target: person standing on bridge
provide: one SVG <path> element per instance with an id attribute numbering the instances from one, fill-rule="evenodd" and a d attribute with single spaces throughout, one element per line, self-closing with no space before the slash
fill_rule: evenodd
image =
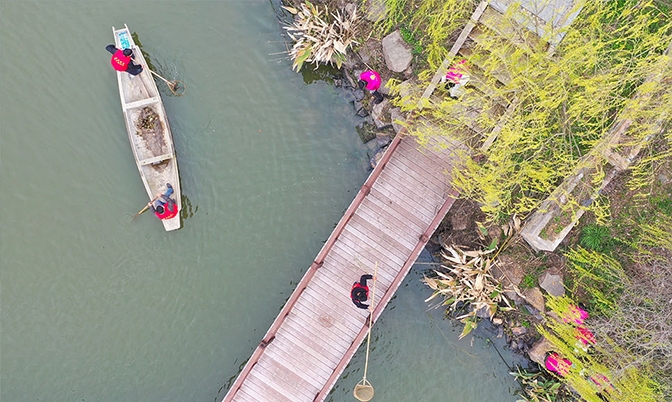
<path id="1" fill-rule="evenodd" d="M 368 309 L 369 305 L 363 303 L 368 300 L 369 292 L 369 288 L 367 284 L 367 280 L 373 279 L 373 276 L 369 274 L 365 274 L 360 277 L 360 281 L 354 283 L 351 289 L 351 299 L 355 305 L 357 307 L 361 309 Z"/>

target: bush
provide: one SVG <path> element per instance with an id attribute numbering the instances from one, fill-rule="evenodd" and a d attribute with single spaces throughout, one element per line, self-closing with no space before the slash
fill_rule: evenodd
<path id="1" fill-rule="evenodd" d="M 579 243 L 584 247 L 595 251 L 602 252 L 609 248 L 613 245 L 613 240 L 608 227 L 596 224 L 587 224 L 581 231 L 581 235 Z"/>

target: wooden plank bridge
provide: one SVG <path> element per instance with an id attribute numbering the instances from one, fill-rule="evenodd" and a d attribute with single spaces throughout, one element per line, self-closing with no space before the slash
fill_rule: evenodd
<path id="1" fill-rule="evenodd" d="M 441 137 L 422 147 L 402 130 L 391 143 L 381 160 L 366 181 L 231 387 L 222 401 L 298 402 L 324 401 L 367 334 L 369 311 L 356 308 L 349 298 L 351 286 L 363 273 L 372 273 L 377 264 L 376 299 L 374 305 L 373 322 L 380 316 L 432 235 L 458 196 L 451 184 L 451 170 L 467 149 L 459 141 Z M 512 1 L 483 1 L 477 8 L 470 22 L 451 52 L 453 56 L 466 53 L 464 44 L 498 26 L 495 18 L 504 18 L 503 13 Z M 543 1 L 554 6 L 555 13 L 539 5 L 540 1 L 528 0 L 527 13 L 535 16 L 534 25 L 529 18 L 521 19 L 521 26 L 529 33 L 551 37 L 539 31 L 539 20 L 546 18 L 546 27 L 564 23 L 571 6 L 570 0 Z M 430 97 L 437 83 L 436 78 L 425 93 L 424 97 Z M 445 74 L 449 59 L 437 75 Z M 500 115 L 505 116 L 505 107 Z M 484 93 L 475 96 L 488 96 Z"/>

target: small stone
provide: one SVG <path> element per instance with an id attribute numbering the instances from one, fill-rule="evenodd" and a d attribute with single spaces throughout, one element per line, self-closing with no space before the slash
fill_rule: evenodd
<path id="1" fill-rule="evenodd" d="M 503 323 L 503 319 L 498 317 L 496 317 L 492 319 L 493 324 L 496 325 L 502 325 Z"/>
<path id="2" fill-rule="evenodd" d="M 518 326 L 520 327 L 515 327 L 511 329 L 513 335 L 518 337 L 523 335 L 528 332 L 527 328 L 522 326 Z"/>
<path id="3" fill-rule="evenodd" d="M 368 117 L 369 115 L 368 111 L 363 107 L 361 107 L 357 109 L 356 115 L 363 118 Z"/>
<path id="4" fill-rule="evenodd" d="M 552 274 L 548 272 L 544 273 L 539 281 L 540 287 L 547 291 L 551 295 L 556 297 L 560 297 L 565 295 L 565 289 L 562 277 L 559 275 Z"/>
<path id="5" fill-rule="evenodd" d="M 537 321 L 542 322 L 544 321 L 544 318 L 537 309 L 527 304 L 524 305 L 525 308 Z"/>
<path id="6" fill-rule="evenodd" d="M 390 117 L 395 133 L 399 133 L 403 126 L 399 123 L 405 120 L 400 108 L 393 108 L 391 109 L 390 110 Z"/>
<path id="7" fill-rule="evenodd" d="M 490 317 L 490 311 L 488 307 L 489 306 L 483 306 L 477 311 L 476 312 L 476 316 L 480 318 L 486 319 Z"/>
<path id="8" fill-rule="evenodd" d="M 546 353 L 552 350 L 552 346 L 546 338 L 542 338 L 534 344 L 530 349 L 528 353 L 529 359 L 543 366 Z"/>
<path id="9" fill-rule="evenodd" d="M 375 154 L 373 158 L 371 158 L 370 163 L 372 168 L 375 168 L 382 158 L 385 152 L 386 148 L 386 147 L 378 150 Z"/>
<path id="10" fill-rule="evenodd" d="M 365 17 L 368 21 L 375 22 L 373 23 L 380 21 L 385 18 L 386 14 L 386 8 L 384 0 L 367 0 L 365 4 L 366 4 L 366 8 Z"/>
<path id="11" fill-rule="evenodd" d="M 512 350 L 516 350 L 518 347 L 518 345 L 516 341 L 512 341 L 510 344 L 510 349 Z"/>
<path id="12" fill-rule="evenodd" d="M 344 8 L 347 14 L 347 15 L 351 16 L 352 15 L 356 12 L 357 7 L 356 4 L 352 3 L 346 3 L 345 7 Z"/>
<path id="13" fill-rule="evenodd" d="M 390 135 L 383 133 L 376 133 L 376 139 L 378 147 L 383 148 L 387 146 L 391 143 L 392 139 Z"/>
<path id="14" fill-rule="evenodd" d="M 365 143 L 365 146 L 371 154 L 375 154 L 378 149 L 381 148 L 378 144 L 377 138 L 376 140 L 375 138 Z"/>

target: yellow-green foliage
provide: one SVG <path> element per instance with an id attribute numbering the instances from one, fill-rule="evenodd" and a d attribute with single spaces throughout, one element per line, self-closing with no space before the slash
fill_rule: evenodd
<path id="1" fill-rule="evenodd" d="M 660 247 L 672 252 L 672 217 L 665 215 L 659 214 L 654 222 L 647 224 L 640 225 L 642 232 L 639 239 L 638 251 L 643 252 L 648 248 Z M 647 249 L 646 253 L 651 253 L 651 251 Z"/>
<path id="2" fill-rule="evenodd" d="M 500 31 L 518 31 L 521 38 L 516 45 L 506 36 L 500 36 L 493 32 L 491 40 L 482 40 L 472 46 L 467 62 L 482 71 L 483 78 L 472 78 L 466 95 L 458 101 L 448 98 L 442 90 L 435 91 L 433 101 L 413 102 L 413 96 L 404 98 L 404 106 L 422 107 L 422 115 L 430 119 L 445 133 L 452 136 L 460 135 L 478 148 L 496 126 L 503 107 L 513 102 L 518 105 L 506 119 L 493 144 L 483 151 L 478 163 L 467 162 L 454 173 L 454 184 L 467 196 L 479 201 L 491 220 L 515 213 L 522 216 L 534 209 L 574 168 L 579 160 L 611 129 L 617 118 L 635 118 L 627 145 L 633 145 L 654 131 L 656 119 L 669 112 L 672 87 L 666 78 L 660 85 L 640 85 L 657 70 L 663 71 L 670 56 L 661 56 L 672 39 L 672 17 L 658 10 L 651 1 L 584 2 L 578 18 L 568 29 L 554 56 L 549 59 L 546 49 L 512 22 L 500 24 Z M 605 173 L 599 168 L 590 179 L 596 182 Z M 411 134 L 421 138 L 426 134 L 421 131 L 410 129 Z M 505 84 L 497 83 L 494 77 L 500 77 Z M 491 115 L 490 111 L 499 107 L 500 111 Z"/>
<path id="3" fill-rule="evenodd" d="M 382 34 L 387 34 L 406 21 L 408 16 L 405 10 L 408 0 L 384 0 L 385 6 L 385 18 L 378 22 L 377 27 Z M 364 0 L 364 4 L 372 2 L 369 0 Z"/>
<path id="4" fill-rule="evenodd" d="M 435 71 L 441 64 L 447 55 L 449 49 L 446 48 L 449 35 L 457 30 L 461 29 L 465 24 L 473 10 L 476 2 L 469 2 L 457 0 L 423 0 L 419 5 L 416 11 L 412 13 L 410 24 L 413 29 L 422 29 L 424 38 L 422 42 L 429 67 L 430 72 Z"/>
<path id="5" fill-rule="evenodd" d="M 573 284 L 570 290 L 575 294 L 579 288 L 587 294 L 588 300 L 593 310 L 608 315 L 616 306 L 616 302 L 628 280 L 626 275 L 620 263 L 606 254 L 577 246 L 565 253 L 567 264 L 573 278 Z"/>
<path id="6" fill-rule="evenodd" d="M 551 312 L 545 326 L 538 326 L 538 330 L 551 344 L 554 351 L 572 362 L 571 368 L 568 374 L 558 378 L 564 381 L 584 399 L 589 402 L 599 402 L 603 401 L 614 402 L 648 402 L 663 401 L 663 396 L 660 392 L 658 384 L 650 377 L 646 367 L 639 367 L 633 357 L 625 351 L 613 347 L 613 342 L 607 338 L 597 338 L 595 345 L 589 346 L 594 350 L 589 353 L 577 342 L 576 333 L 577 323 L 563 319 L 570 306 L 577 304 L 568 297 L 555 298 L 551 296 L 546 303 Z M 582 325 L 590 330 L 596 331 L 590 328 L 590 319 Z M 612 352 L 618 349 L 617 358 Z M 601 384 L 596 384 L 591 377 Z"/>

